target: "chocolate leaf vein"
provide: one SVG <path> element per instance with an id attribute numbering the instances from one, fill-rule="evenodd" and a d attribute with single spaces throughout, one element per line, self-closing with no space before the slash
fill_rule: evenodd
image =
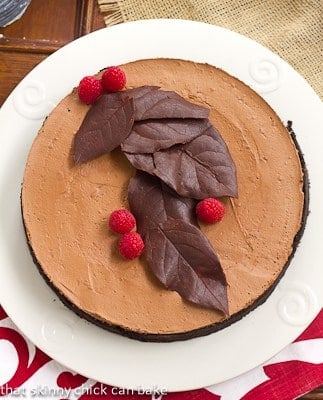
<path id="1" fill-rule="evenodd" d="M 74 161 L 77 164 L 89 161 L 105 153 L 112 151 L 122 143 L 129 134 L 133 125 L 134 117 L 134 106 L 133 99 L 129 97 L 121 98 L 114 96 L 104 95 L 90 108 L 74 138 L 73 148 L 74 154 Z"/>
<path id="2" fill-rule="evenodd" d="M 183 120 L 181 119 L 167 119 L 136 122 L 133 127 L 131 132 L 122 144 L 122 150 L 131 153 L 153 153 L 160 150 L 169 148 L 176 144 L 186 144 L 198 136 L 202 135 L 209 127 L 209 123 L 207 119 L 195 119 L 187 118 Z"/>
<path id="3" fill-rule="evenodd" d="M 227 286 L 226 279 L 219 261 L 211 245 L 201 231 L 196 227 L 186 221 L 169 218 L 159 225 L 157 229 L 150 230 L 146 237 L 146 243 L 147 261 L 151 269 L 158 278 L 168 289 L 177 291 L 182 297 L 192 302 L 205 307 L 217 309 L 228 315 L 227 290 Z"/>

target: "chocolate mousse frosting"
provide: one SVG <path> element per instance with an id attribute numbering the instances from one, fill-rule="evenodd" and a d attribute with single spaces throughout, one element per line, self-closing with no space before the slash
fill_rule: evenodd
<path id="1" fill-rule="evenodd" d="M 140 340 L 165 341 L 185 339 L 213 332 L 230 324 L 265 300 L 280 279 L 293 255 L 302 230 L 307 211 L 307 203 L 303 200 L 308 188 L 303 173 L 300 156 L 293 138 L 277 115 L 261 97 L 239 80 L 210 65 L 170 59 L 139 60 L 124 65 L 129 90 L 144 86 L 157 87 L 146 91 L 174 91 L 183 98 L 209 111 L 208 117 L 213 127 L 219 132 L 236 166 L 236 176 L 239 189 L 238 198 L 222 197 L 227 209 L 225 216 L 219 224 L 197 226 L 189 204 L 180 207 L 182 223 L 189 225 L 192 232 L 201 231 L 216 253 L 223 270 L 227 284 L 228 316 L 220 311 L 199 306 L 182 298 L 176 291 L 166 289 L 150 270 L 144 257 L 126 262 L 116 253 L 116 237 L 108 230 L 106 221 L 111 212 L 120 208 L 129 208 L 127 187 L 136 173 L 127 156 L 133 157 L 148 169 L 157 162 L 153 156 L 166 150 L 153 148 L 153 153 L 123 153 L 119 147 L 88 162 L 75 165 L 73 151 L 74 139 L 90 108 L 80 102 L 75 90 L 63 100 L 48 117 L 35 140 L 28 157 L 22 189 L 22 211 L 28 242 L 40 271 L 66 304 L 84 317 L 108 329 Z M 157 235 L 162 231 L 161 243 L 182 228 L 170 211 L 165 223 L 159 224 Z M 185 143 L 180 143 L 177 157 L 195 157 L 204 168 L 208 158 L 200 158 L 201 153 L 194 148 L 187 151 Z M 149 249 L 152 258 L 156 256 L 156 267 L 162 271 L 167 262 L 160 269 L 161 256 Z M 157 159 L 164 166 L 159 168 L 166 182 L 168 163 Z M 147 223 L 138 218 L 138 230 Z M 202 175 L 196 175 L 196 179 L 199 183 Z M 198 135 L 191 143 L 204 135 Z"/>

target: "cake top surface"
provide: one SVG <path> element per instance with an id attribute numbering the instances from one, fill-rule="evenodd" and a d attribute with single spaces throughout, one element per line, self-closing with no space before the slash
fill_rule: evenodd
<path id="1" fill-rule="evenodd" d="M 90 162 L 75 166 L 71 149 L 74 136 L 90 107 L 80 103 L 74 91 L 62 101 L 48 118 L 35 141 L 28 159 L 23 186 L 23 211 L 28 237 L 38 261 L 51 282 L 72 302 L 83 310 L 104 321 L 142 332 L 168 333 L 188 331 L 223 320 L 223 315 L 215 310 L 203 309 L 183 300 L 176 292 L 165 290 L 149 272 L 144 260 L 136 260 L 124 263 L 114 251 L 115 236 L 106 231 L 105 218 L 115 209 L 127 206 L 127 188 L 134 171 L 124 154 L 117 149 Z M 130 89 L 146 85 L 157 86 L 164 90 L 175 90 L 178 94 L 202 107 L 210 109 L 210 121 L 219 130 L 237 166 L 239 198 L 226 200 L 227 212 L 224 220 L 216 227 L 201 226 L 202 230 L 217 251 L 228 282 L 229 313 L 233 314 L 246 307 L 258 298 L 276 279 L 292 251 L 293 239 L 300 227 L 303 207 L 302 172 L 296 149 L 286 129 L 272 109 L 254 92 L 244 84 L 220 70 L 207 65 L 175 60 L 144 60 L 124 65 Z"/>

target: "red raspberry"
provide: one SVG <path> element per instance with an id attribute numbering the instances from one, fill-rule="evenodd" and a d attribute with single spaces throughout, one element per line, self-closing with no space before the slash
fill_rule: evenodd
<path id="1" fill-rule="evenodd" d="M 225 207 L 223 203 L 222 203 L 218 200 L 214 198 L 206 198 L 198 203 L 196 206 L 196 212 L 198 219 L 206 223 L 210 223 L 219 222 L 223 217 L 225 213 Z"/>
<path id="2" fill-rule="evenodd" d="M 104 72 L 102 76 L 102 83 L 103 89 L 107 91 L 108 92 L 115 92 L 120 90 L 124 88 L 126 84 L 126 76 L 124 71 L 119 67 L 115 66 L 112 66 L 107 68 Z"/>
<path id="3" fill-rule="evenodd" d="M 144 249 L 144 243 L 139 233 L 135 232 L 130 232 L 123 235 L 118 244 L 119 251 L 122 257 L 123 257 L 127 259 L 133 259 L 140 256 L 142 253 Z"/>
<path id="4" fill-rule="evenodd" d="M 101 80 L 100 80 L 93 76 L 85 76 L 80 82 L 78 88 L 78 95 L 81 101 L 87 104 L 92 104 L 102 95 L 103 91 Z"/>
<path id="5" fill-rule="evenodd" d="M 115 232 L 117 233 L 124 234 L 129 232 L 134 228 L 136 223 L 135 218 L 131 212 L 125 209 L 121 209 L 119 210 L 113 211 L 110 216 L 108 221 L 110 229 Z"/>

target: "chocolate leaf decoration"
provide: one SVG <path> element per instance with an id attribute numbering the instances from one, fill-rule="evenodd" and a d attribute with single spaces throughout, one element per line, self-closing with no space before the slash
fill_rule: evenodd
<path id="1" fill-rule="evenodd" d="M 168 148 L 176 144 L 184 144 L 190 141 L 204 132 L 209 128 L 209 123 L 207 119 L 194 119 L 188 118 L 186 119 L 172 119 L 152 120 L 137 122 L 133 125 L 132 131 L 122 144 L 121 146 L 122 150 L 131 153 L 152 153 L 162 149 Z"/>
<path id="2" fill-rule="evenodd" d="M 153 173 L 157 176 L 180 195 L 186 197 L 191 197 L 197 199 L 202 199 L 208 197 L 215 197 L 228 196 L 237 197 L 237 182 L 235 165 L 225 143 L 215 128 L 209 122 L 209 126 L 205 133 L 186 144 L 174 146 L 166 150 L 155 152 L 153 155 L 153 163 L 155 168 Z"/>
<path id="3" fill-rule="evenodd" d="M 168 289 L 177 291 L 182 297 L 198 305 L 222 311 L 226 315 L 228 315 L 227 284 L 226 279 L 218 258 L 211 245 L 201 231 L 193 225 L 185 221 L 169 218 L 155 229 L 151 230 L 146 234 L 145 241 L 147 260 L 148 264 L 155 275 Z"/>
<path id="4" fill-rule="evenodd" d="M 74 160 L 76 164 L 86 162 L 95 158 L 103 154 L 111 151 L 120 145 L 129 134 L 132 128 L 134 120 L 134 108 L 133 99 L 128 97 L 121 98 L 116 96 L 103 95 L 98 101 L 91 106 L 74 138 Z"/>
<path id="5" fill-rule="evenodd" d="M 177 219 L 181 219 L 197 226 L 197 221 L 195 211 L 196 202 L 192 199 L 180 197 L 176 193 L 157 178 L 143 172 L 137 171 L 136 175 L 131 179 L 128 188 L 128 200 L 130 208 L 136 219 L 137 231 L 144 237 L 149 230 L 157 228 L 159 224 L 166 221 L 170 217 Z"/>
<path id="6" fill-rule="evenodd" d="M 152 86 L 144 85 L 146 86 L 136 87 L 132 89 L 129 89 L 113 93 L 113 95 L 124 97 L 133 97 L 135 103 L 150 92 L 156 91 L 161 88 L 157 86 Z"/>
<path id="7" fill-rule="evenodd" d="M 156 90 L 159 88 L 155 86 L 144 86 L 142 87 L 119 92 L 118 93 L 119 96 L 129 96 L 134 98 L 135 109 L 135 113 L 134 117 L 135 121 L 139 121 L 151 119 L 177 118 L 184 119 L 182 118 L 204 119 L 209 117 L 209 110 L 203 107 L 190 102 L 181 97 L 180 95 L 172 91 Z"/>
<path id="8" fill-rule="evenodd" d="M 125 151 L 124 155 L 125 154 L 127 158 L 133 166 L 139 170 L 145 171 L 146 172 L 152 175 L 154 175 L 155 168 L 153 156 L 152 154 L 136 154 L 126 153 Z"/>
<path id="9" fill-rule="evenodd" d="M 208 122 L 208 127 L 203 134 L 184 145 L 176 145 L 164 150 L 158 151 L 152 154 L 138 154 L 124 153 L 135 168 L 142 170 L 150 174 L 158 177 L 181 196 L 197 199 L 202 199 L 208 197 L 215 197 L 228 196 L 237 197 L 237 189 L 236 168 L 226 145 L 220 135 L 210 122 Z"/>

